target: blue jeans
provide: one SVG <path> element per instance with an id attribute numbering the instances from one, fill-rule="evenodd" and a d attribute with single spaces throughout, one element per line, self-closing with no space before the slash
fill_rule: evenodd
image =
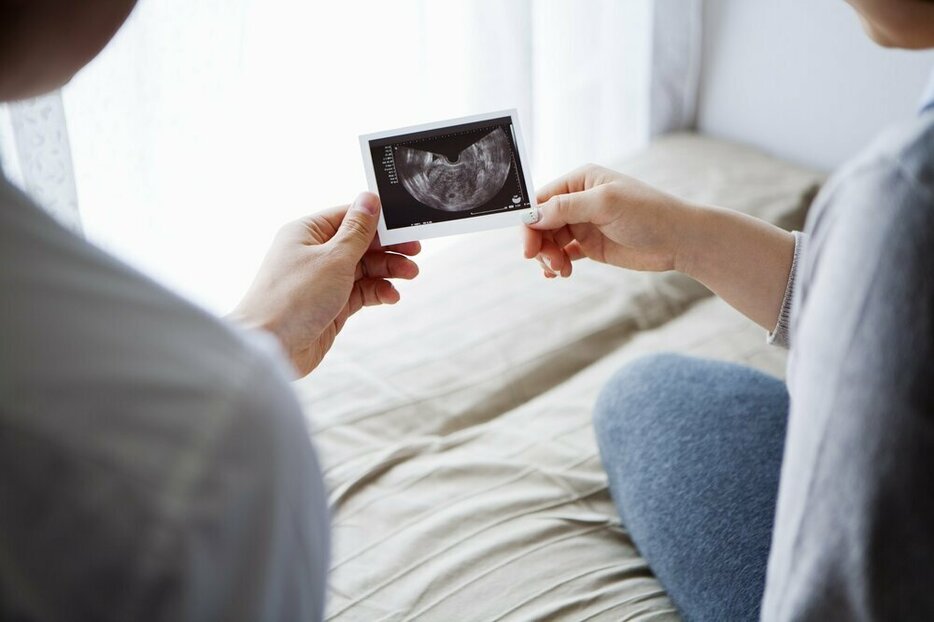
<path id="1" fill-rule="evenodd" d="M 610 489 L 624 526 L 686 620 L 740 621 L 757 619 L 764 588 L 789 405 L 787 390 L 783 381 L 739 365 L 666 354 L 639 359 L 621 369 L 603 390 L 595 409 L 595 430 Z"/>

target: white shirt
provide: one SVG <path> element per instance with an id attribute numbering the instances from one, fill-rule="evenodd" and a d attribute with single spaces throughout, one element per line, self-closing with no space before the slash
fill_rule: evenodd
<path id="1" fill-rule="evenodd" d="M 328 523 L 324 485 L 300 410 L 289 386 L 283 361 L 271 336 L 241 332 L 182 300 L 61 227 L 0 177 L 0 618 L 40 620 L 317 620 L 323 615 L 328 548 Z"/>

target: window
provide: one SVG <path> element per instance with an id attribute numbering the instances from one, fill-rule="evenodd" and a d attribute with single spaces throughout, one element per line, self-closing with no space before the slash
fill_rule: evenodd
<path id="1" fill-rule="evenodd" d="M 106 50 L 62 90 L 74 166 L 81 218 L 87 237 L 212 311 L 227 313 L 247 287 L 275 231 L 282 223 L 328 206 L 349 202 L 365 185 L 357 138 L 361 133 L 505 108 L 518 108 L 528 142 L 536 185 L 584 162 L 612 159 L 647 140 L 652 1 L 618 2 L 611 0 L 478 0 L 456 3 L 416 0 L 316 3 L 299 0 L 143 0 Z M 428 242 L 428 251 L 446 242 Z"/>

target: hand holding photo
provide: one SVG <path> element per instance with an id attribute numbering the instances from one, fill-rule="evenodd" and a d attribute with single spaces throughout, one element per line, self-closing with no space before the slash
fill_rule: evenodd
<path id="1" fill-rule="evenodd" d="M 383 246 L 428 238 L 484 230 L 527 222 L 535 215 L 535 205 L 516 110 L 486 114 L 365 135 L 360 138 L 369 189 L 380 195 L 382 203 L 379 231 L 380 242 Z"/>

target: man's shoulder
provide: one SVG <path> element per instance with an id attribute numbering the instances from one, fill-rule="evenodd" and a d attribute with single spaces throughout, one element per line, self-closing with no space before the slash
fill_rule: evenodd
<path id="1" fill-rule="evenodd" d="M 204 430 L 241 411 L 250 400 L 251 388 L 268 385 L 292 400 L 274 341 L 261 335 L 251 337 L 187 301 L 66 230 L 20 197 L 8 195 L 0 210 L 0 280 L 3 302 L 0 306 L 0 329 L 4 338 L 0 353 L 0 398 L 4 419 L 42 434 L 54 428 L 54 434 L 105 452 L 119 446 L 118 439 L 146 425 L 190 431 L 165 448 L 184 452 L 186 443 L 194 443 Z M 100 430 L 96 436 L 87 436 L 87 429 Z"/>
<path id="2" fill-rule="evenodd" d="M 101 376 L 115 380 L 122 378 L 141 384 L 157 380 L 165 382 L 198 382 L 210 387 L 229 383 L 238 371 L 260 355 L 235 329 L 62 227 L 8 187 L 0 196 L 0 285 L 5 303 L 0 306 L 0 326 L 7 337 L 0 354 L 6 380 L 0 381 L 0 398 L 12 389 L 8 384 L 29 375 L 48 383 L 63 382 L 80 377 L 85 383 Z"/>
<path id="3" fill-rule="evenodd" d="M 0 194 L 0 256 L 0 481 L 10 503 L 0 503 L 0 524 L 16 545 L 7 551 L 22 577 L 47 587 L 44 601 L 30 601 L 27 593 L 0 606 L 0 613 L 35 613 L 37 607 L 81 617 L 102 617 L 101 612 L 129 611 L 141 602 L 140 590 L 157 588 L 160 580 L 175 581 L 189 571 L 187 553 L 198 548 L 185 540 L 196 536 L 195 523 L 222 526 L 227 515 L 262 511 L 261 494 L 282 478 L 282 455 L 296 456 L 305 472 L 314 473 L 316 468 L 299 406 L 289 390 L 285 368 L 272 337 L 238 331 L 58 226 L 19 195 Z"/>

